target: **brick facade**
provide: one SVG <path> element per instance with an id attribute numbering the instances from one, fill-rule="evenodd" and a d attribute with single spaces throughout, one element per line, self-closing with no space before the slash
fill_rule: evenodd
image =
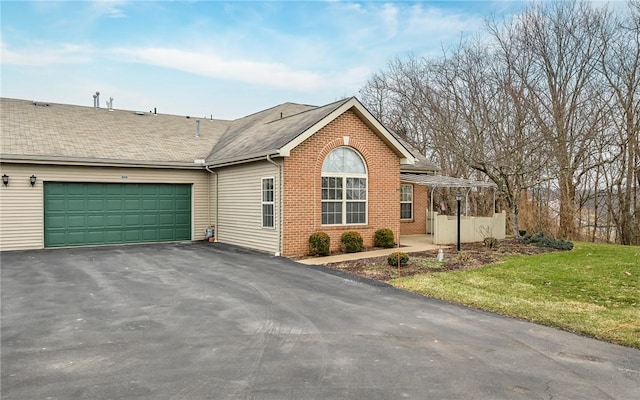
<path id="1" fill-rule="evenodd" d="M 430 207 L 428 193 L 428 186 L 413 184 L 413 220 L 400 220 L 400 229 L 401 235 L 407 235 L 426 234 L 426 216 L 428 208 Z M 409 182 L 401 182 L 404 184 L 409 184 Z"/>
<path id="2" fill-rule="evenodd" d="M 283 177 L 284 188 L 283 199 L 283 255 L 291 257 L 308 254 L 309 248 L 308 241 L 311 233 L 322 230 L 331 236 L 331 251 L 340 250 L 340 236 L 344 231 L 353 230 L 359 232 L 363 238 L 365 246 L 372 246 L 374 231 L 381 228 L 390 228 L 397 235 L 400 229 L 399 176 L 399 157 L 353 112 L 347 111 L 292 150 L 289 157 L 284 158 Z M 321 226 L 321 170 L 326 155 L 336 148 L 347 145 L 354 149 L 363 157 L 368 173 L 368 223 L 364 225 L 328 226 Z M 344 140 L 348 136 L 348 145 Z"/>

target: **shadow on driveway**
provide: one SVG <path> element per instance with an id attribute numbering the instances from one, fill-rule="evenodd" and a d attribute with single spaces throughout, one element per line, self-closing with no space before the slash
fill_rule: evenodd
<path id="1" fill-rule="evenodd" d="M 636 399 L 640 389 L 640 352 L 549 328 L 405 293 L 390 287 L 277 258 L 221 244 L 184 243 L 6 252 L 1 254 L 1 399 L 430 399 L 532 399 L 547 398 Z"/>

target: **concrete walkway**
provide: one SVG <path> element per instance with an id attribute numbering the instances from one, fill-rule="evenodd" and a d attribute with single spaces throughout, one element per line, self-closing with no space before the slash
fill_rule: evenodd
<path id="1" fill-rule="evenodd" d="M 398 250 L 398 248 L 383 249 L 367 251 L 355 253 L 347 253 L 323 257 L 315 257 L 297 260 L 297 262 L 309 265 L 321 265 L 338 262 L 377 257 L 386 256 Z M 450 247 L 446 245 L 435 245 L 431 243 L 431 237 L 427 235 L 408 235 L 400 237 L 400 251 L 407 253 L 435 250 Z"/>

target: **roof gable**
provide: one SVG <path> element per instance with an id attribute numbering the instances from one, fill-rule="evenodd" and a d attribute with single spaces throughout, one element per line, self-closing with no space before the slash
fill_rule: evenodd
<path id="1" fill-rule="evenodd" d="M 352 97 L 319 107 L 286 103 L 235 121 L 214 148 L 207 158 L 207 165 L 216 166 L 245 162 L 270 155 L 275 156 L 289 156 L 292 149 L 296 147 L 346 111 L 351 110 L 400 157 L 402 164 L 414 164 L 415 158 L 411 153 L 398 139 L 382 126 L 356 98 Z"/>
<path id="2" fill-rule="evenodd" d="M 308 129 L 297 136 L 280 149 L 280 155 L 284 156 L 288 156 L 291 150 L 300 144 L 346 111 L 351 110 L 400 157 L 401 164 L 414 164 L 415 158 L 407 148 L 378 121 L 354 96 L 339 103 L 338 106 Z"/>

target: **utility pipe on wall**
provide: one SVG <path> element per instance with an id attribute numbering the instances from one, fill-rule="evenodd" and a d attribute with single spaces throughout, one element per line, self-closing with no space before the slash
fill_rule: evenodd
<path id="1" fill-rule="evenodd" d="M 209 193 L 208 198 L 208 216 L 209 214 L 208 221 L 210 226 L 213 226 L 214 232 L 213 234 L 214 240 L 217 240 L 218 230 L 217 231 L 218 211 L 218 174 L 214 171 L 210 169 L 210 167 L 205 165 L 205 169 L 211 174 L 215 175 L 215 203 L 216 201 L 215 210 L 215 224 L 211 225 L 211 204 L 210 206 L 211 198 L 211 189 L 210 178 L 208 181 L 209 186 L 208 189 Z"/>
<path id="2" fill-rule="evenodd" d="M 282 253 L 282 241 L 283 229 L 282 231 L 283 223 L 283 214 L 282 203 L 283 185 L 282 180 L 283 176 L 282 171 L 282 165 L 277 163 L 271 159 L 270 155 L 266 155 L 266 160 L 278 168 L 278 198 L 277 205 L 278 203 L 278 231 L 278 250 L 274 256 L 280 256 Z"/>

